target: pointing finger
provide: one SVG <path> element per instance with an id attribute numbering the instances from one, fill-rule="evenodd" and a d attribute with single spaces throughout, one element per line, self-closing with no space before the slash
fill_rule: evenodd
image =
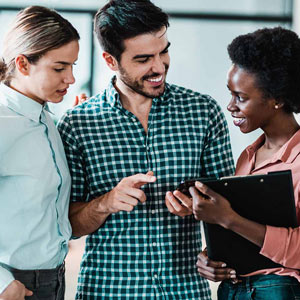
<path id="1" fill-rule="evenodd" d="M 148 183 L 152 183 L 156 181 L 156 177 L 151 175 L 143 174 L 138 174 L 128 177 L 127 178 L 128 182 L 134 187 L 139 188 L 144 185 Z"/>

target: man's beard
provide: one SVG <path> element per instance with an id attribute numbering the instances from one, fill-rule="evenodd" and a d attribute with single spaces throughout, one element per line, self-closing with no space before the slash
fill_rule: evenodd
<path id="1" fill-rule="evenodd" d="M 157 93 L 149 93 L 144 90 L 145 89 L 143 84 L 133 80 L 131 78 L 125 70 L 125 69 L 120 66 L 119 68 L 120 72 L 120 80 L 128 87 L 135 92 L 145 97 L 150 98 L 156 98 L 162 96 L 164 92 L 165 88 L 165 82 L 163 82 L 160 86 L 154 87 L 152 88 L 154 89 L 158 89 Z M 160 76 L 161 75 L 157 73 L 153 73 L 153 74 L 142 77 L 142 82 L 149 78 L 154 77 Z M 168 69 L 169 65 L 165 65 L 165 75 L 163 76 L 166 76 Z M 162 89 L 161 91 L 158 90 Z M 163 85 L 163 89 L 162 88 Z"/>

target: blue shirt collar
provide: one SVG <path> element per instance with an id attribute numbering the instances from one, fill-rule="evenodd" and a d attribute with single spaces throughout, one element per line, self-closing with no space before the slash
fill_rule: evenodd
<path id="1" fill-rule="evenodd" d="M 26 117 L 36 122 L 39 122 L 40 116 L 43 109 L 44 108 L 49 111 L 49 109 L 47 105 L 44 106 L 41 104 L 24 95 L 9 87 L 4 84 L 1 84 L 0 87 L 1 96 L 0 97 L 0 102 L 17 113 Z"/>

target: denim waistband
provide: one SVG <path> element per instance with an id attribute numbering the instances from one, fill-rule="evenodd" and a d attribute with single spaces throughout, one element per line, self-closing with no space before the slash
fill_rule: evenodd
<path id="1" fill-rule="evenodd" d="M 65 273 L 65 263 L 64 263 L 53 269 L 47 269 L 27 270 L 22 270 L 10 267 L 10 266 L 0 263 L 1 266 L 8 270 L 16 277 L 26 277 L 28 281 L 29 280 L 31 281 L 35 281 L 39 280 L 40 281 L 55 280 Z"/>
<path id="2" fill-rule="evenodd" d="M 266 275 L 257 275 L 245 277 L 240 277 L 238 278 L 240 282 L 234 284 L 230 281 L 226 280 L 226 283 L 228 283 L 234 286 L 236 286 L 261 287 L 273 285 L 300 285 L 300 284 L 296 278 L 289 276 L 284 276 L 273 274 L 270 274 Z"/>

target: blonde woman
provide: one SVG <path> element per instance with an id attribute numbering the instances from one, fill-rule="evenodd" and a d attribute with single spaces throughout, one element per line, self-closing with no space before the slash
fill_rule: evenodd
<path id="1" fill-rule="evenodd" d="M 70 185 L 70 176 L 61 140 L 48 111 L 47 102 L 58 103 L 62 101 L 68 90 L 69 86 L 75 82 L 72 68 L 78 57 L 79 45 L 79 35 L 75 28 L 55 11 L 39 6 L 32 6 L 20 11 L 4 41 L 4 49 L 0 65 L 0 224 L 0 300 L 40 299 L 64 299 L 64 259 L 67 253 L 71 229 L 68 219 L 68 212 Z"/>

